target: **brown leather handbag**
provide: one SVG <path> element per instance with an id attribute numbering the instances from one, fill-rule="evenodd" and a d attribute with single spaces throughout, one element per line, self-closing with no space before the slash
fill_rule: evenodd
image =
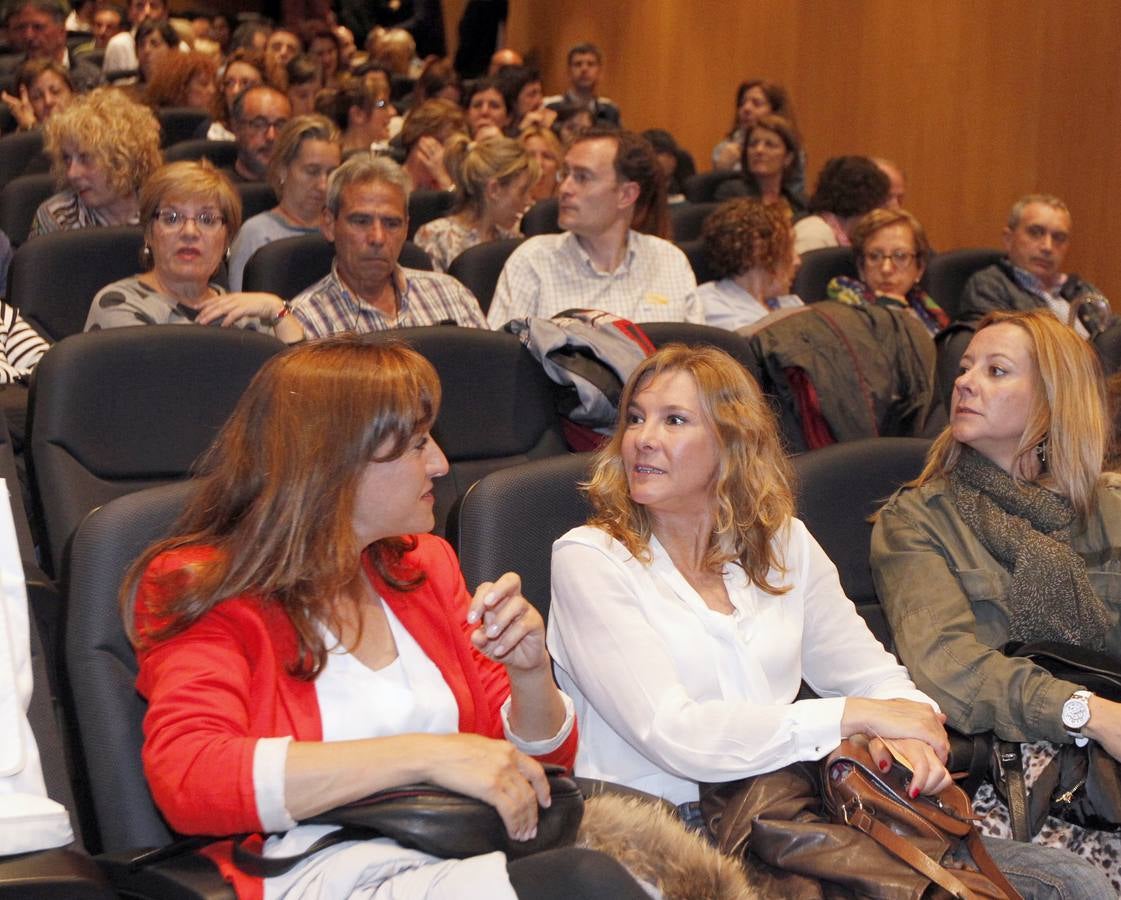
<path id="1" fill-rule="evenodd" d="M 755 886 L 765 888 L 765 895 L 801 898 L 852 896 L 912 900 L 922 897 L 1003 898 L 1018 900 L 1019 895 L 990 859 L 970 818 L 969 798 L 954 785 L 935 799 L 910 800 L 906 791 L 907 770 L 898 765 L 881 774 L 863 745 L 845 740 L 824 763 L 797 763 L 777 771 L 731 783 L 702 787 L 701 806 L 709 830 L 721 851 L 744 858 Z"/>

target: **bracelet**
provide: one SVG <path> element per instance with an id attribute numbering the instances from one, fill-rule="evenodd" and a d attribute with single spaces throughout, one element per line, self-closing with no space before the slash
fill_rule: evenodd
<path id="1" fill-rule="evenodd" d="M 289 301 L 283 301 L 282 307 L 275 316 L 267 320 L 266 323 L 270 328 L 275 328 L 287 316 L 292 313 L 292 307 Z"/>

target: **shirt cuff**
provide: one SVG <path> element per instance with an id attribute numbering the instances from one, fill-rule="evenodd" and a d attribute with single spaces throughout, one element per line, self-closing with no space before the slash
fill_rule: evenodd
<path id="1" fill-rule="evenodd" d="M 571 733 L 575 723 L 575 715 L 573 701 L 563 692 L 558 691 L 564 704 L 565 710 L 565 719 L 558 731 L 553 737 L 535 741 L 526 741 L 517 736 L 511 729 L 509 721 L 509 712 L 511 704 L 511 698 L 507 697 L 500 709 L 500 713 L 505 737 L 519 750 L 531 756 L 544 756 L 554 751 L 561 746 Z"/>
<path id="2" fill-rule="evenodd" d="M 253 782 L 258 818 L 265 833 L 283 832 L 295 827 L 298 823 L 289 815 L 285 802 L 285 771 L 288 748 L 293 738 L 289 736 L 258 739 L 255 745 L 253 761 Z"/>
<path id="3" fill-rule="evenodd" d="M 799 701 L 790 706 L 790 717 L 791 739 L 795 748 L 795 759 L 807 761 L 821 759 L 838 746 L 841 740 L 841 722 L 844 712 L 846 697 Z"/>

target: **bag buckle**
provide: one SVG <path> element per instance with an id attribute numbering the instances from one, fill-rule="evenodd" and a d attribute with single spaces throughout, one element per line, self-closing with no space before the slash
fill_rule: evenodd
<path id="1" fill-rule="evenodd" d="M 840 809 L 840 813 L 845 824 L 850 826 L 850 816 L 858 810 L 863 811 L 865 808 L 859 796 L 854 796 L 841 805 Z"/>

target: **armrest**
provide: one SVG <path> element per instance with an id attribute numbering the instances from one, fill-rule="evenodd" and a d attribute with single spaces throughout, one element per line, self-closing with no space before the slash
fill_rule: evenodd
<path id="1" fill-rule="evenodd" d="M 123 895 L 138 900 L 237 900 L 234 888 L 224 880 L 217 867 L 211 860 L 194 852 L 188 852 L 143 868 L 135 872 L 130 871 L 130 863 L 138 854 L 138 850 L 100 855 L 94 858 L 113 887 Z"/>
<path id="2" fill-rule="evenodd" d="M 0 898 L 6 900 L 53 900 L 63 897 L 73 900 L 113 900 L 117 896 L 94 861 L 85 854 L 63 848 L 0 858 Z"/>

